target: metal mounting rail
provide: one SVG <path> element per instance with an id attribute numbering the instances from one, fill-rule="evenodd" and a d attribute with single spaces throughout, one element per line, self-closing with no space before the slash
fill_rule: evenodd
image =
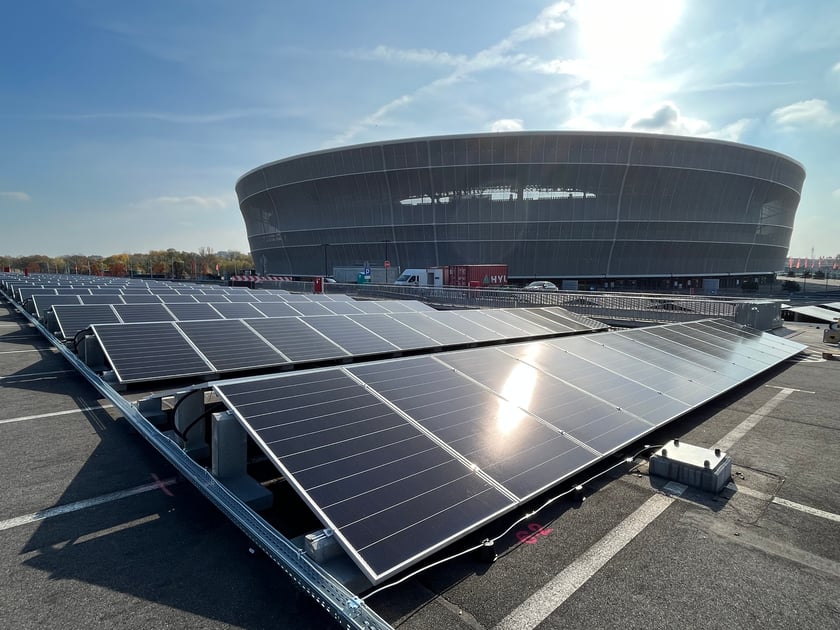
<path id="1" fill-rule="evenodd" d="M 136 407 L 124 398 L 85 364 L 36 319 L 0 289 L 0 293 L 50 341 L 93 387 L 111 402 L 137 431 L 189 481 L 236 525 L 291 578 L 296 585 L 309 595 L 346 628 L 364 630 L 387 630 L 393 628 L 360 599 L 319 566 L 311 561 L 304 553 L 255 512 L 241 501 L 203 467 L 189 457 L 177 444 L 162 433 L 147 420 Z"/>

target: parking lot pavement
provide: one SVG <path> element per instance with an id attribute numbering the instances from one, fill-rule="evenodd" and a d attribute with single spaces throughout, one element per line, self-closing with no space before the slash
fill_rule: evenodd
<path id="1" fill-rule="evenodd" d="M 700 627 L 828 628 L 840 625 L 840 482 L 837 473 L 840 421 L 836 412 L 840 362 L 820 358 L 821 331 L 805 326 L 790 333 L 809 344 L 810 355 L 788 362 L 646 438 L 652 444 L 678 436 L 685 442 L 709 447 L 732 435 L 733 485 L 717 497 L 690 489 L 674 494 L 662 480 L 648 476 L 644 461 L 634 468 L 623 466 L 584 487 L 584 500 L 564 498 L 516 526 L 497 544 L 498 560 L 490 565 L 473 554 L 450 560 L 369 598 L 368 603 L 391 624 L 404 629 Z M 252 552 L 250 542 L 189 484 L 177 480 L 170 465 L 127 425 L 18 315 L 0 306 L 0 552 L 5 569 L 0 575 L 0 605 L 6 625 L 15 628 L 166 628 L 333 628 L 333 622 L 313 600 L 296 589 L 282 571 L 259 552 Z M 545 498 L 506 516 L 431 559 L 437 559 L 502 531 Z"/>

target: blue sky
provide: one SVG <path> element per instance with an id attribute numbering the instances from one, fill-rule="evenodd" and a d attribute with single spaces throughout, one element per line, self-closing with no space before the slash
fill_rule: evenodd
<path id="1" fill-rule="evenodd" d="M 0 46 L 0 254 L 108 254 L 170 248 L 249 251 L 234 191 L 235 179 L 260 164 L 307 151 L 382 139 L 495 130 L 630 129 L 722 138 L 782 152 L 802 162 L 808 174 L 791 245 L 790 256 L 840 254 L 840 14 L 835 1 L 598 0 L 556 3 L 521 0 L 374 2 L 173 0 L 134 2 L 69 0 L 6 2 Z"/>

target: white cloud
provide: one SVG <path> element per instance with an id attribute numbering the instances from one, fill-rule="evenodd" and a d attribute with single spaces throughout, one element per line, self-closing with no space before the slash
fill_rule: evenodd
<path id="1" fill-rule="evenodd" d="M 832 71 L 835 72 L 840 73 L 840 62 L 838 62 L 832 67 Z"/>
<path id="2" fill-rule="evenodd" d="M 840 188 L 837 188 L 839 189 L 836 189 L 832 192 L 832 196 L 836 198 L 840 199 Z"/>
<path id="3" fill-rule="evenodd" d="M 802 125 L 810 125 L 830 127 L 840 122 L 840 116 L 829 108 L 827 101 L 820 99 L 809 99 L 775 109 L 771 114 L 774 120 L 782 126 L 791 127 Z"/>
<path id="4" fill-rule="evenodd" d="M 500 119 L 493 122 L 490 126 L 490 131 L 496 132 L 523 131 L 523 119 Z"/>
<path id="5" fill-rule="evenodd" d="M 184 208 L 215 209 L 221 209 L 228 208 L 233 202 L 233 198 L 223 197 L 216 197 L 193 195 L 188 195 L 184 196 L 161 196 L 143 200 L 134 204 L 135 207 L 146 208 L 166 207 L 171 208 L 180 207 Z"/>
<path id="6" fill-rule="evenodd" d="M 31 201 L 31 196 L 25 192 L 19 191 L 0 191 L 0 197 L 15 200 L 13 201 L 27 202 Z"/>
<path id="7" fill-rule="evenodd" d="M 644 114 L 631 117 L 626 124 L 624 128 L 646 132 L 705 137 L 734 141 L 738 141 L 745 129 L 751 124 L 752 120 L 744 118 L 718 129 L 713 128 L 709 121 L 683 116 L 675 104 L 671 102 L 664 102 Z"/>
<path id="8" fill-rule="evenodd" d="M 353 51 L 348 55 L 356 58 L 370 60 L 380 60 L 392 63 L 407 63 L 452 66 L 457 66 L 466 62 L 468 58 L 463 55 L 455 55 L 445 52 L 428 49 L 397 49 L 381 45 L 371 50 Z"/>
<path id="9" fill-rule="evenodd" d="M 565 2 L 557 2 L 543 9 L 533 21 L 516 28 L 506 37 L 495 44 L 468 57 L 430 50 L 399 50 L 381 46 L 366 54 L 370 56 L 380 56 L 389 60 L 435 63 L 454 66 L 454 70 L 448 75 L 435 80 L 418 88 L 412 93 L 399 96 L 364 118 L 354 123 L 342 133 L 330 140 L 326 145 L 344 144 L 370 128 L 387 123 L 387 116 L 399 109 L 412 103 L 421 95 L 433 93 L 441 89 L 463 81 L 470 75 L 479 72 L 500 67 L 527 69 L 542 73 L 557 73 L 564 69 L 562 59 L 544 63 L 531 56 L 520 53 L 511 55 L 507 53 L 516 46 L 527 41 L 544 37 L 565 28 L 565 23 L 561 18 L 569 11 L 570 5 Z"/>

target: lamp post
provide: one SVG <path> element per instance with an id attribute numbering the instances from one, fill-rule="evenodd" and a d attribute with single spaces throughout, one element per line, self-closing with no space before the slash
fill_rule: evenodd
<path id="1" fill-rule="evenodd" d="M 324 277 L 328 277 L 328 248 L 330 245 L 329 243 L 325 243 L 323 244 L 324 252 Z"/>
<path id="2" fill-rule="evenodd" d="M 389 240 L 383 240 L 384 246 L 384 255 L 383 264 L 385 268 L 385 283 L 388 284 L 389 282 L 388 277 L 389 269 L 390 265 L 388 255 L 388 246 Z"/>

